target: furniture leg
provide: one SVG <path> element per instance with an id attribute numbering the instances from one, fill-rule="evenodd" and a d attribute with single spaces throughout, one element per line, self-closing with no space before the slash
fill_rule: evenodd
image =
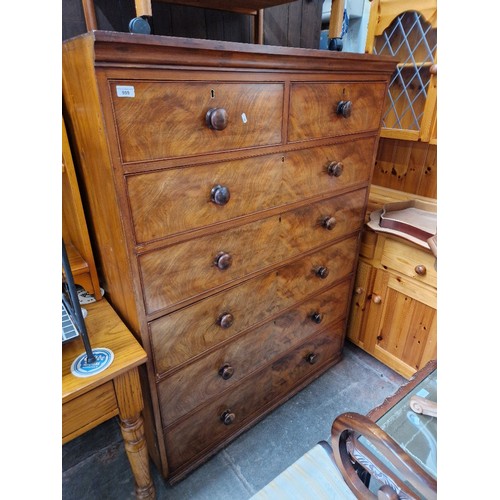
<path id="1" fill-rule="evenodd" d="M 94 4 L 94 0 L 82 0 L 82 4 L 84 13 L 87 31 L 97 30 L 97 23 Z"/>
<path id="2" fill-rule="evenodd" d="M 155 499 L 155 488 L 150 473 L 148 452 L 144 432 L 143 420 L 141 414 L 143 407 L 143 401 L 138 372 L 137 368 L 124 373 L 113 380 L 118 404 L 121 431 L 125 444 L 125 448 L 135 480 L 135 489 L 137 498 L 142 499 Z"/>

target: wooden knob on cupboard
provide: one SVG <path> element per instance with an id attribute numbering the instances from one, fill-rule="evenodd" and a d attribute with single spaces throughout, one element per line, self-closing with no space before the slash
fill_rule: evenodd
<path id="1" fill-rule="evenodd" d="M 379 304 L 383 301 L 382 300 L 381 296 L 377 295 L 373 295 L 373 298 L 372 299 L 375 304 Z"/>
<path id="2" fill-rule="evenodd" d="M 228 380 L 229 379 L 233 376 L 234 372 L 234 368 L 230 365 L 226 363 L 219 369 L 218 373 L 224 380 Z"/>
<path id="3" fill-rule="evenodd" d="M 332 162 L 328 163 L 327 168 L 328 175 L 335 177 L 338 177 L 342 175 L 344 167 L 342 162 L 336 161 L 330 161 Z"/>
<path id="4" fill-rule="evenodd" d="M 228 114 L 224 108 L 211 108 L 206 115 L 206 123 L 209 128 L 215 130 L 222 130 L 226 128 L 228 124 Z"/>
<path id="5" fill-rule="evenodd" d="M 417 265 L 415 268 L 415 272 L 420 276 L 425 276 L 426 274 L 426 267 L 423 265 Z"/>
<path id="6" fill-rule="evenodd" d="M 232 265 L 232 257 L 229 253 L 223 252 L 221 252 L 217 254 L 217 255 L 214 262 L 217 268 L 221 270 L 224 270 L 228 268 Z"/>
<path id="7" fill-rule="evenodd" d="M 323 317 L 321 313 L 319 312 L 315 312 L 311 315 L 311 319 L 314 323 L 319 324 L 322 322 Z"/>
<path id="8" fill-rule="evenodd" d="M 317 277 L 321 278 L 319 279 L 324 279 L 328 277 L 329 273 L 329 271 L 327 267 L 321 266 L 319 266 L 315 268 L 314 271 Z"/>
<path id="9" fill-rule="evenodd" d="M 232 326 L 234 319 L 233 315 L 230 313 L 224 313 L 218 317 L 217 323 L 221 328 L 226 329 Z"/>
<path id="10" fill-rule="evenodd" d="M 351 116 L 352 110 L 352 102 L 350 101 L 339 101 L 337 104 L 336 113 L 341 116 L 345 118 L 349 118 Z"/>
<path id="11" fill-rule="evenodd" d="M 211 190 L 210 197 L 210 201 L 218 205 L 223 205 L 227 204 L 230 198 L 230 193 L 229 189 L 225 186 L 219 185 L 215 185 Z"/>
<path id="12" fill-rule="evenodd" d="M 225 424 L 223 425 L 229 425 L 233 423 L 235 419 L 235 415 L 230 409 L 226 409 L 220 416 L 221 421 Z"/>
<path id="13" fill-rule="evenodd" d="M 318 359 L 318 355 L 314 353 L 311 353 L 307 355 L 306 358 L 305 358 L 308 363 L 312 365 L 316 363 Z"/>
<path id="14" fill-rule="evenodd" d="M 331 216 L 327 216 L 323 218 L 321 223 L 322 227 L 323 227 L 328 230 L 332 230 L 336 225 L 337 222 L 335 217 Z"/>

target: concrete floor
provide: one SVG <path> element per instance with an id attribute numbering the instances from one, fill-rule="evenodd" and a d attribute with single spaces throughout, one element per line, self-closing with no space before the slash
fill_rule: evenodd
<path id="1" fill-rule="evenodd" d="M 153 463 L 151 467 L 158 499 L 179 500 L 246 500 L 321 440 L 329 440 L 331 425 L 336 416 L 348 410 L 364 414 L 394 392 L 406 380 L 358 348 L 346 341 L 343 359 L 319 378 L 238 438 L 175 486 L 171 486 L 162 478 Z M 117 419 L 112 419 L 62 447 L 62 500 L 82 500 L 91 499 L 122 500 L 135 498 L 133 478 L 125 452 Z"/>

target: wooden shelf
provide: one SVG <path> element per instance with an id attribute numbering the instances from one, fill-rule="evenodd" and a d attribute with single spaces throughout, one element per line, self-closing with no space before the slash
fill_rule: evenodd
<path id="1" fill-rule="evenodd" d="M 84 212 L 68 139 L 66 128 L 63 119 L 62 124 L 62 233 L 75 283 L 81 286 L 98 300 L 102 298 L 101 294 Z"/>

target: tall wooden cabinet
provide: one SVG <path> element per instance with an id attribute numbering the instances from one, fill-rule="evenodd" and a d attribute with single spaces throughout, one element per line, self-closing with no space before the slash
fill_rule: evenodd
<path id="1" fill-rule="evenodd" d="M 173 483 L 341 359 L 346 323 L 370 181 L 379 134 L 382 106 L 394 60 L 387 57 L 96 31 L 67 41 L 63 46 L 63 87 L 65 112 L 77 155 L 103 286 L 109 300 L 148 352 L 147 372 L 143 373 L 146 425 L 150 451 L 161 473 Z"/>
<path id="2" fill-rule="evenodd" d="M 427 142 L 433 144 L 437 144 L 437 0 L 373 0 L 371 4 L 366 47 L 366 53 L 390 55 L 395 56 L 399 62 L 391 79 L 386 100 L 381 135 L 388 138 Z"/>

